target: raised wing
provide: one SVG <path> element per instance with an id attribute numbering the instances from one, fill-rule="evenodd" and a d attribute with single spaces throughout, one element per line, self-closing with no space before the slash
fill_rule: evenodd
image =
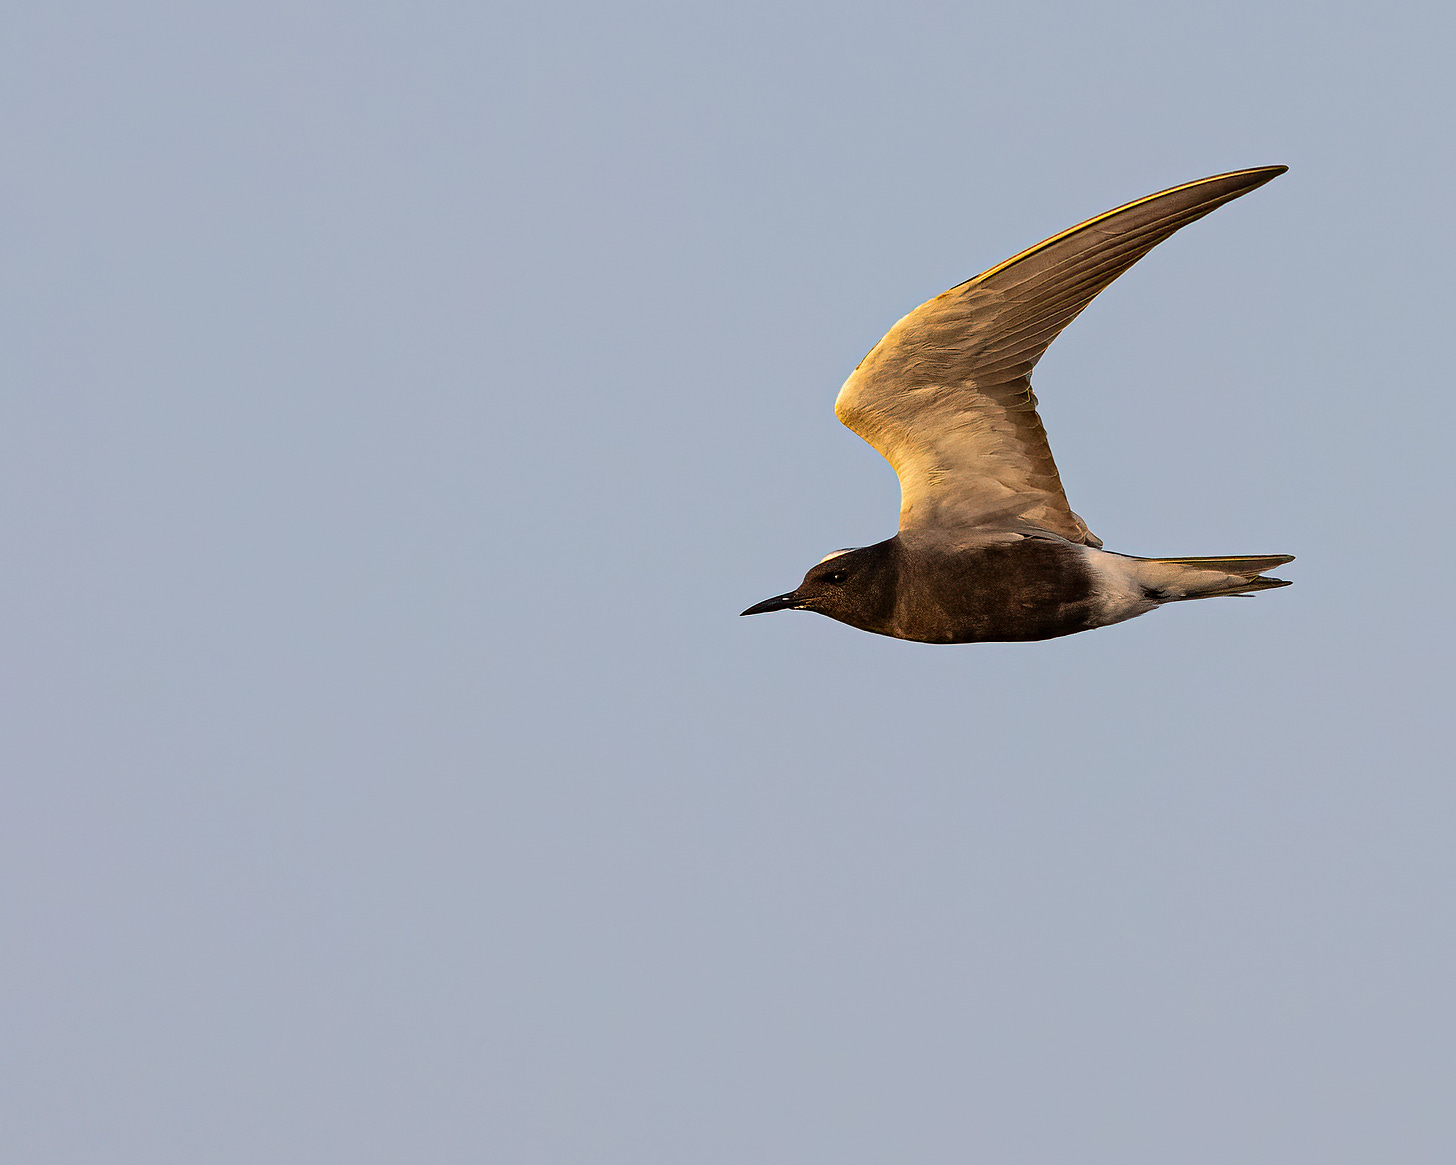
<path id="1" fill-rule="evenodd" d="M 887 458 L 899 477 L 902 491 L 900 530 L 963 528 L 1019 518 L 1079 543 L 1102 545 L 1068 505 L 1031 390 L 1030 372 L 1054 338 L 1107 286 L 1148 251 L 1182 227 L 1286 171 L 1286 166 L 1271 166 L 1210 177 L 1140 199 L 1066 230 L 928 301 L 896 323 L 847 380 L 836 401 L 837 417 Z"/>

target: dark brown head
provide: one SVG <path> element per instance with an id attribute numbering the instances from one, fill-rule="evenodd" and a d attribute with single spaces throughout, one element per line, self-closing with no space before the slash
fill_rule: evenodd
<path id="1" fill-rule="evenodd" d="M 869 547 L 836 551 L 811 568 L 796 590 L 763 601 L 744 611 L 743 616 L 783 610 L 810 610 L 865 630 L 878 631 L 887 623 L 894 604 L 895 580 L 892 539 Z"/>

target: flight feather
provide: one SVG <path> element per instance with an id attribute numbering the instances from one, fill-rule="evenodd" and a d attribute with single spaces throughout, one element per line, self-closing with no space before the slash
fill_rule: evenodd
<path id="1" fill-rule="evenodd" d="M 1276 165 L 1210 177 L 1137 200 L 1066 230 L 926 302 L 895 324 L 848 378 L 835 403 L 839 419 L 887 458 L 899 477 L 902 493 L 900 531 L 957 529 L 1025 522 L 1093 548 L 1102 544 L 1069 507 L 1032 394 L 1030 373 L 1053 339 L 1111 282 L 1172 233 L 1285 171 Z"/>

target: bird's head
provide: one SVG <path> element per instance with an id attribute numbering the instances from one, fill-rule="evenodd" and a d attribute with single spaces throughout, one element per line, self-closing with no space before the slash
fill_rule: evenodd
<path id="1" fill-rule="evenodd" d="M 874 546 L 835 551 L 811 568 L 795 590 L 760 602 L 740 614 L 751 615 L 783 610 L 810 610 L 862 628 L 883 605 L 887 543 L 881 543 Z"/>

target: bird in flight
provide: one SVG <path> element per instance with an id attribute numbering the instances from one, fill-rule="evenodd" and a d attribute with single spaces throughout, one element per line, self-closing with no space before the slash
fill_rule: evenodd
<path id="1" fill-rule="evenodd" d="M 1115 278 L 1173 232 L 1285 172 L 1285 166 L 1269 166 L 1209 177 L 1142 198 L 1063 231 L 923 304 L 895 324 L 848 378 L 835 401 L 837 417 L 887 459 L 899 478 L 902 498 L 898 534 L 872 546 L 835 551 L 810 569 L 797 589 L 751 606 L 743 616 L 789 609 L 815 611 L 868 632 L 928 643 L 1044 640 L 1121 622 L 1169 602 L 1253 592 L 1290 584 L 1263 573 L 1293 559 L 1288 555 L 1186 558 L 1140 558 L 1108 552 L 1067 501 L 1032 394 L 1030 372 L 1052 341 Z"/>

